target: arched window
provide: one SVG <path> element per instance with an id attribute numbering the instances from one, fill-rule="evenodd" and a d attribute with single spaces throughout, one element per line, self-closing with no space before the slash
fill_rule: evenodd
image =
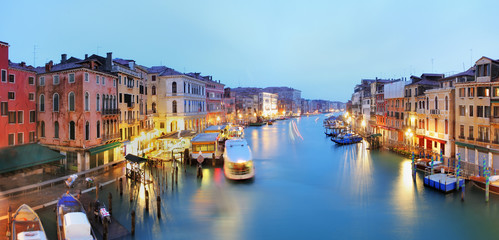
<path id="1" fill-rule="evenodd" d="M 96 129 L 97 131 L 97 138 L 100 138 L 100 121 L 97 121 L 96 127 L 97 125 Z"/>
<path id="2" fill-rule="evenodd" d="M 173 113 L 177 113 L 177 102 L 174 100 L 172 103 L 172 111 Z"/>
<path id="3" fill-rule="evenodd" d="M 428 111 L 429 107 L 429 99 L 427 96 L 426 103 L 426 108 Z"/>
<path id="4" fill-rule="evenodd" d="M 178 83 L 174 82 L 172 84 L 172 93 L 177 93 L 177 84 Z"/>
<path id="5" fill-rule="evenodd" d="M 435 109 L 438 109 L 438 98 L 439 97 L 435 96 Z"/>
<path id="6" fill-rule="evenodd" d="M 75 140 L 75 123 L 74 121 L 70 121 L 69 126 L 69 140 Z"/>
<path id="7" fill-rule="evenodd" d="M 85 125 L 85 140 L 89 140 L 90 138 L 90 128 L 88 120 Z"/>
<path id="8" fill-rule="evenodd" d="M 445 110 L 448 110 L 448 96 L 445 96 Z"/>
<path id="9" fill-rule="evenodd" d="M 69 111 L 75 111 L 75 96 L 73 92 L 70 92 L 68 95 L 68 101 Z"/>
<path id="10" fill-rule="evenodd" d="M 59 136 L 59 123 L 56 121 L 54 124 L 54 138 L 57 138 L 58 140 Z"/>
<path id="11" fill-rule="evenodd" d="M 154 86 L 152 86 L 152 95 L 156 95 L 156 87 Z"/>
<path id="12" fill-rule="evenodd" d="M 40 112 L 44 112 L 44 104 L 45 100 L 44 102 L 45 99 L 43 94 L 41 94 L 40 97 L 39 106 L 39 110 Z"/>
<path id="13" fill-rule="evenodd" d="M 154 101 L 152 104 L 152 112 L 155 113 L 156 113 L 156 104 Z"/>
<path id="14" fill-rule="evenodd" d="M 53 98 L 53 112 L 58 112 L 59 110 L 59 95 L 58 93 L 54 93 Z"/>
<path id="15" fill-rule="evenodd" d="M 96 111 L 100 111 L 100 96 L 98 93 L 96 96 Z"/>
<path id="16" fill-rule="evenodd" d="M 85 111 L 89 111 L 90 110 L 89 103 L 89 94 L 87 91 L 85 94 L 84 105 L 85 103 Z"/>
<path id="17" fill-rule="evenodd" d="M 40 126 L 40 135 L 41 137 L 45 137 L 45 125 L 44 121 L 41 121 Z"/>

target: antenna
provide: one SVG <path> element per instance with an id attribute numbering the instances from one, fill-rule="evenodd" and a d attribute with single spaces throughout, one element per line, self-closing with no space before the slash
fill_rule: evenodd
<path id="1" fill-rule="evenodd" d="M 33 67 L 36 67 L 36 45 L 34 45 L 33 56 Z"/>

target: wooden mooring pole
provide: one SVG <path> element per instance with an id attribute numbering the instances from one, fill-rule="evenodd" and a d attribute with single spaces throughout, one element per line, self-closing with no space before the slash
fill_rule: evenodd
<path id="1" fill-rule="evenodd" d="M 108 194 L 108 198 L 109 212 L 111 216 L 112 214 L 112 194 L 110 191 Z"/>
<path id="2" fill-rule="evenodd" d="M 157 212 L 158 218 L 161 218 L 161 200 L 160 196 L 157 196 Z"/>
<path id="3" fill-rule="evenodd" d="M 135 233 L 135 212 L 136 211 L 132 210 L 131 215 L 131 233 L 133 237 Z"/>
<path id="4" fill-rule="evenodd" d="M 146 188 L 145 193 L 146 208 L 146 212 L 150 211 L 149 210 L 149 193 L 147 189 Z"/>
<path id="5" fill-rule="evenodd" d="M 123 178 L 120 178 L 119 181 L 119 186 L 120 196 L 124 195 L 123 194 Z"/>

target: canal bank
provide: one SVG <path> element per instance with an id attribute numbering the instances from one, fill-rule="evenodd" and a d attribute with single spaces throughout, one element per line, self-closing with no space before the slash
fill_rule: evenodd
<path id="1" fill-rule="evenodd" d="M 418 175 L 418 181 L 414 184 L 411 174 L 411 160 L 386 152 L 368 151 L 364 143 L 346 146 L 337 146 L 324 136 L 321 117 L 315 116 L 276 122 L 273 126 L 252 127 L 246 128 L 245 135 L 253 152 L 256 175 L 254 181 L 238 182 L 226 180 L 220 167 L 204 167 L 202 179 L 196 179 L 195 167 L 188 167 L 185 172 L 180 169 L 177 187 L 161 190 L 161 218 L 157 217 L 154 195 L 150 196 L 151 210 L 145 212 L 145 197 L 143 191 L 138 192 L 136 201 L 130 202 L 126 194 L 121 198 L 116 184 L 104 186 L 100 200 L 106 203 L 108 191 L 113 194 L 113 214 L 127 229 L 131 228 L 131 210 L 136 212 L 136 236 L 127 239 L 281 239 L 301 239 L 305 238 L 322 239 L 368 239 L 411 239 L 442 238 L 448 239 L 487 238 L 497 235 L 499 197 L 491 195 L 488 205 L 484 200 L 484 192 L 470 185 L 466 189 L 466 200 L 462 202 L 458 193 L 443 194 L 423 186 L 422 175 Z M 51 208 L 46 208 L 38 211 L 49 234 L 53 234 L 55 230 L 55 216 Z M 296 137 L 297 130 L 303 138 Z"/>

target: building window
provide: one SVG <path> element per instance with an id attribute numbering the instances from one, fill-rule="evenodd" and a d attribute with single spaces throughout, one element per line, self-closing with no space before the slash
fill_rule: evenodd
<path id="1" fill-rule="evenodd" d="M 488 87 L 477 87 L 477 97 L 490 97 L 490 88 Z"/>
<path id="2" fill-rule="evenodd" d="M 476 88 L 472 87 L 470 88 L 468 88 L 468 97 L 474 97 L 474 89 Z"/>
<path id="3" fill-rule="evenodd" d="M 100 82 L 100 76 L 96 76 L 96 83 L 99 84 Z"/>
<path id="4" fill-rule="evenodd" d="M 154 86 L 152 86 L 152 90 L 150 91 L 152 91 L 152 95 L 156 95 L 156 87 Z"/>
<path id="5" fill-rule="evenodd" d="M 41 121 L 40 126 L 40 135 L 41 137 L 45 137 L 45 125 L 44 121 Z"/>
<path id="6" fill-rule="evenodd" d="M 90 107 L 89 109 L 89 94 L 87 91 L 85 94 L 85 100 L 84 98 L 85 104 L 85 111 L 89 111 Z"/>
<path id="7" fill-rule="evenodd" d="M 499 87 L 494 87 L 493 90 L 493 97 L 499 97 Z"/>
<path id="8" fill-rule="evenodd" d="M 28 77 L 28 84 L 30 85 L 34 85 L 34 77 Z"/>
<path id="9" fill-rule="evenodd" d="M 21 132 L 17 134 L 18 142 L 18 144 L 23 144 L 24 142 L 24 136 L 22 135 L 25 135 Z"/>
<path id="10" fill-rule="evenodd" d="M 40 96 L 39 106 L 39 110 L 40 112 L 44 112 L 44 99 L 45 101 L 44 96 L 42 93 Z"/>
<path id="11" fill-rule="evenodd" d="M 16 112 L 14 111 L 9 111 L 9 113 L 8 120 L 9 124 L 15 124 L 16 122 Z"/>
<path id="12" fill-rule="evenodd" d="M 438 120 L 436 117 L 434 120 L 434 127 L 435 125 L 434 129 L 435 127 L 435 132 L 438 132 Z"/>
<path id="13" fill-rule="evenodd" d="M 113 87 L 116 87 L 116 79 L 113 79 Z"/>
<path id="14" fill-rule="evenodd" d="M 69 111 L 75 111 L 75 96 L 73 92 L 70 92 L 68 95 L 68 103 Z"/>
<path id="15" fill-rule="evenodd" d="M 100 111 L 100 96 L 98 93 L 96 96 L 96 111 Z"/>
<path id="16" fill-rule="evenodd" d="M 172 111 L 173 113 L 177 113 L 177 102 L 174 100 L 172 103 Z"/>
<path id="17" fill-rule="evenodd" d="M 105 85 L 106 84 L 106 80 L 105 77 L 102 77 L 102 85 Z"/>
<path id="18" fill-rule="evenodd" d="M 121 84 L 122 80 L 121 82 L 121 76 L 118 76 L 118 84 Z"/>
<path id="19" fill-rule="evenodd" d="M 490 118 L 490 106 L 484 106 L 484 117 L 486 118 Z"/>
<path id="20" fill-rule="evenodd" d="M 30 132 L 29 133 L 29 142 L 31 143 L 35 142 L 35 133 L 36 132 L 32 131 Z"/>
<path id="21" fill-rule="evenodd" d="M 84 73 L 84 80 L 85 82 L 89 82 L 89 73 Z"/>
<path id="22" fill-rule="evenodd" d="M 100 138 L 100 121 L 97 121 L 96 127 L 97 126 L 96 128 L 97 132 L 96 130 L 97 134 L 96 136 L 98 137 L 96 138 Z"/>
<path id="23" fill-rule="evenodd" d="M 35 93 L 29 93 L 28 97 L 29 101 L 34 101 L 35 99 Z"/>
<path id="24" fill-rule="evenodd" d="M 39 80 L 39 86 L 44 86 L 45 84 L 45 77 L 40 77 Z"/>
<path id="25" fill-rule="evenodd" d="M 469 134 L 468 137 L 469 135 L 468 139 L 470 140 L 473 140 L 474 139 L 473 134 L 473 126 L 469 126 Z"/>
<path id="26" fill-rule="evenodd" d="M 499 118 L 499 106 L 495 106 L 493 107 L 494 113 L 493 114 L 494 118 Z"/>
<path id="27" fill-rule="evenodd" d="M 448 121 L 446 118 L 445 123 L 445 127 L 444 125 L 445 130 L 445 134 L 448 134 Z"/>
<path id="28" fill-rule="evenodd" d="M 11 74 L 9 74 L 9 83 L 15 83 L 15 75 Z"/>
<path id="29" fill-rule="evenodd" d="M 59 85 L 60 82 L 59 75 L 54 75 L 53 78 L 53 85 Z"/>
<path id="30" fill-rule="evenodd" d="M 156 81 L 156 76 L 154 75 L 152 75 L 152 81 Z"/>
<path id="31" fill-rule="evenodd" d="M 8 134 L 8 144 L 9 146 L 13 146 L 15 143 L 15 135 L 13 134 Z"/>
<path id="32" fill-rule="evenodd" d="M 439 97 L 435 96 L 435 109 L 438 109 L 438 98 Z"/>
<path id="33" fill-rule="evenodd" d="M 152 112 L 155 113 L 156 113 L 156 104 L 154 101 L 152 104 Z"/>
<path id="34" fill-rule="evenodd" d="M 1 102 L 0 109 L 1 107 L 1 116 L 7 116 L 8 114 L 8 102 Z"/>
<path id="35" fill-rule="evenodd" d="M 8 99 L 11 100 L 15 100 L 15 92 L 8 92 Z"/>
<path id="36" fill-rule="evenodd" d="M 85 140 L 89 140 L 90 138 L 90 128 L 88 120 L 85 125 Z"/>
<path id="37" fill-rule="evenodd" d="M 53 98 L 53 110 L 54 112 L 58 112 L 59 110 L 59 95 L 58 93 L 54 93 Z"/>
<path id="38" fill-rule="evenodd" d="M 18 111 L 17 114 L 17 120 L 19 124 L 25 123 L 24 122 L 24 115 L 23 113 L 25 112 L 21 111 Z"/>
<path id="39" fill-rule="evenodd" d="M 68 82 L 70 83 L 74 83 L 75 81 L 75 74 L 74 73 L 70 73 L 68 77 Z"/>
<path id="40" fill-rule="evenodd" d="M 1 82 L 6 82 L 7 80 L 7 71 L 3 69 L 1 71 Z"/>
<path id="41" fill-rule="evenodd" d="M 460 138 L 463 138 L 464 140 L 464 125 L 460 125 Z"/>
<path id="42" fill-rule="evenodd" d="M 69 140 L 75 140 L 75 122 L 73 121 L 72 120 L 69 124 Z"/>
<path id="43" fill-rule="evenodd" d="M 470 105 L 469 108 L 469 116 L 472 117 L 473 117 L 473 109 L 474 109 L 473 105 Z"/>
<path id="44" fill-rule="evenodd" d="M 57 120 L 55 123 L 54 121 L 54 138 L 58 139 L 59 137 L 59 124 Z"/>
<path id="45" fill-rule="evenodd" d="M 449 104 L 448 100 L 448 96 L 445 96 L 445 110 L 449 110 L 448 107 L 449 107 L 448 104 Z"/>
<path id="46" fill-rule="evenodd" d="M 172 84 L 172 93 L 177 93 L 177 84 L 178 83 L 174 82 Z"/>
<path id="47" fill-rule="evenodd" d="M 30 111 L 29 114 L 29 121 L 30 123 L 34 123 L 36 121 L 35 117 L 36 119 L 36 112 L 34 111 Z"/>

